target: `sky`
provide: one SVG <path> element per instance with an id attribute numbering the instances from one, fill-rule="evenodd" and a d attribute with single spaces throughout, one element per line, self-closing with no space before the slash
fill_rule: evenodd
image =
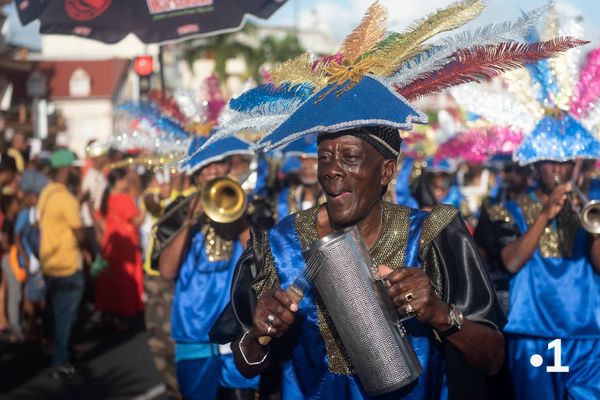
<path id="1" fill-rule="evenodd" d="M 296 20 L 301 29 L 317 29 L 325 32 L 330 36 L 334 43 L 339 43 L 360 21 L 365 10 L 372 4 L 373 0 L 288 0 L 270 19 L 267 23 L 278 26 L 295 26 Z M 380 0 L 381 4 L 387 7 L 389 11 L 389 26 L 391 30 L 401 31 L 409 25 L 412 21 L 438 9 L 454 2 L 454 0 Z M 554 2 L 561 18 L 584 16 L 586 33 L 584 38 L 596 44 L 600 43 L 600 0 L 559 0 Z M 516 20 L 522 12 L 548 4 L 546 0 L 488 0 L 486 9 L 478 19 L 468 24 L 469 28 L 475 27 L 492 22 L 500 22 L 508 20 Z"/>

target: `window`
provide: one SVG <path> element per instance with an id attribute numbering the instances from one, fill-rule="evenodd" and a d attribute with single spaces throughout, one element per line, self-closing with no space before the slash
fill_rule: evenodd
<path id="1" fill-rule="evenodd" d="M 91 92 L 91 81 L 90 77 L 86 71 L 81 68 L 77 68 L 72 74 L 69 81 L 69 90 L 70 96 L 75 97 L 82 97 L 89 96 Z"/>

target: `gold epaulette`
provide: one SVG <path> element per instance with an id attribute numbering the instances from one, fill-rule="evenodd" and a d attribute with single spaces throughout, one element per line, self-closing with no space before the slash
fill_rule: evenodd
<path id="1" fill-rule="evenodd" d="M 424 222 L 419 244 L 419 249 L 420 255 L 427 247 L 446 227 L 459 213 L 458 209 L 452 206 L 444 204 L 440 204 L 435 206 L 426 218 Z"/>
<path id="2" fill-rule="evenodd" d="M 498 203 L 488 207 L 486 209 L 490 219 L 495 222 L 514 223 L 512 216 L 508 210 L 504 207 L 502 203 Z"/>

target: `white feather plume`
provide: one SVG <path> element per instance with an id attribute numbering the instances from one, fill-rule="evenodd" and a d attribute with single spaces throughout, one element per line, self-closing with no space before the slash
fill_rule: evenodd
<path id="1" fill-rule="evenodd" d="M 531 28 L 537 24 L 549 7 L 545 6 L 540 8 L 534 9 L 525 14 L 515 22 L 508 21 L 501 23 L 493 23 L 477 29 L 473 32 L 469 31 L 459 33 L 451 37 L 442 39 L 427 52 L 420 54 L 408 61 L 393 75 L 389 79 L 390 83 L 399 87 L 405 87 L 420 77 L 440 69 L 446 65 L 450 56 L 458 50 L 478 45 L 487 45 L 502 42 L 523 40 Z"/>
<path id="2" fill-rule="evenodd" d="M 497 91 L 486 88 L 480 85 L 470 84 L 455 87 L 450 89 L 450 93 L 461 107 L 480 116 L 495 125 L 506 126 L 511 126 L 523 132 L 529 132 L 534 128 L 536 120 L 518 100 L 504 92 Z"/>

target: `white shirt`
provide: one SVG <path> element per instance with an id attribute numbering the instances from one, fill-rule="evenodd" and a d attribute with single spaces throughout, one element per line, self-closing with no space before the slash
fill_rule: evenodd
<path id="1" fill-rule="evenodd" d="M 102 173 L 93 167 L 88 170 L 83 179 L 81 189 L 83 193 L 89 192 L 94 211 L 99 210 L 101 205 L 103 193 L 107 186 L 107 183 L 106 179 Z M 93 227 L 93 217 L 89 212 L 87 204 L 83 204 L 81 210 L 82 220 L 84 227 Z"/>

